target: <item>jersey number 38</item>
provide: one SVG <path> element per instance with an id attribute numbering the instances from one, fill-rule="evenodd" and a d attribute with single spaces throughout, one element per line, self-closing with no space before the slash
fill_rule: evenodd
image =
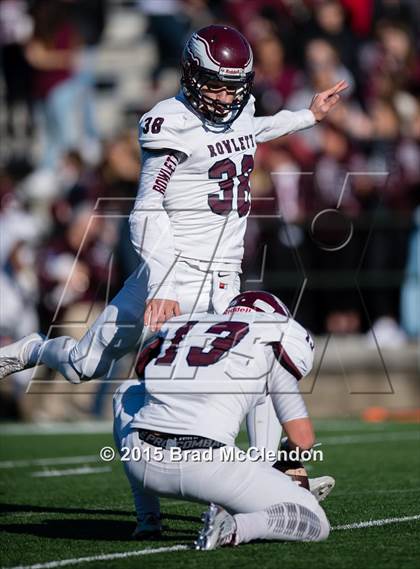
<path id="1" fill-rule="evenodd" d="M 249 213 L 251 201 L 249 182 L 249 177 L 253 170 L 254 162 L 252 155 L 244 155 L 241 164 L 241 171 L 238 175 L 235 163 L 231 159 L 226 158 L 215 163 L 209 170 L 209 178 L 220 180 L 219 185 L 221 192 L 213 193 L 208 195 L 208 203 L 211 210 L 216 214 L 226 216 L 232 211 L 237 210 L 239 218 L 245 216 Z M 237 190 L 237 200 L 236 209 L 234 206 L 234 195 L 235 177 L 238 181 Z"/>

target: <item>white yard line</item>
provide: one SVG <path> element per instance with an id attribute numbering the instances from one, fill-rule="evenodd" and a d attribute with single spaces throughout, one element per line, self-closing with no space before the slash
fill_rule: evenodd
<path id="1" fill-rule="evenodd" d="M 314 419 L 313 421 L 316 431 L 327 431 L 331 432 L 344 433 L 357 431 L 362 432 L 371 431 L 378 432 L 386 432 L 388 424 L 386 422 L 370 423 L 355 419 L 347 420 L 340 420 Z"/>
<path id="2" fill-rule="evenodd" d="M 332 527 L 332 530 L 336 531 L 339 530 L 348 530 L 365 528 L 370 527 L 382 526 L 390 524 L 406 522 L 411 521 L 420 520 L 420 515 L 412 515 L 414 516 L 409 516 L 394 518 L 389 518 L 377 520 L 372 520 L 363 522 L 359 522 Z"/>
<path id="3" fill-rule="evenodd" d="M 95 455 L 72 456 L 62 457 L 56 457 L 46 458 L 14 460 L 2 461 L 0 463 L 0 469 L 4 469 L 21 467 L 36 466 L 50 466 L 57 465 L 74 464 L 94 462 L 100 462 L 99 454 Z"/>
<path id="4" fill-rule="evenodd" d="M 101 555 L 60 560 L 53 561 L 31 565 L 19 566 L 12 567 L 6 569 L 51 569 L 84 563 L 99 561 L 109 561 L 117 559 L 123 559 L 132 557 L 162 553 L 166 553 L 189 550 L 191 546 L 185 545 L 177 545 L 173 546 L 150 549 L 136 550 L 127 552 L 106 554 Z M 385 525 L 420 520 L 420 515 L 409 516 L 394 518 L 390 518 L 360 522 L 332 527 L 333 531 L 359 529 L 369 527 L 383 526 Z"/>
<path id="5" fill-rule="evenodd" d="M 366 444 L 396 441 L 407 441 L 418 440 L 420 443 L 420 431 L 397 431 L 393 432 L 371 433 L 362 434 L 346 435 L 326 437 L 320 437 L 319 442 L 326 445 L 335 445 L 358 444 Z"/>
<path id="6" fill-rule="evenodd" d="M 385 489 L 381 490 L 360 490 L 360 487 L 352 489 L 350 488 L 345 491 L 339 492 L 341 491 L 334 491 L 334 496 L 349 496 L 353 492 L 358 494 L 356 495 L 367 494 L 399 494 L 412 493 L 416 493 L 420 492 L 420 488 L 402 489 L 393 489 L 389 490 Z"/>
<path id="7" fill-rule="evenodd" d="M 60 560 L 23 566 L 16 566 L 9 569 L 53 569 L 57 567 L 64 567 L 69 565 L 73 565 L 97 561 L 107 561 L 144 555 L 148 555 L 158 553 L 163 553 L 181 551 L 190 549 L 189 545 L 176 545 L 172 546 L 153 549 L 136 550 L 127 552 L 109 554 Z"/>
<path id="8" fill-rule="evenodd" d="M 30 476 L 39 478 L 50 477 L 72 476 L 79 475 L 85 475 L 89 474 L 109 472 L 112 470 L 110 466 L 98 467 L 91 467 L 88 466 L 76 468 L 59 470 L 53 469 L 46 470 L 33 472 Z"/>
<path id="9" fill-rule="evenodd" d="M 100 421 L 96 422 L 90 421 L 80 421 L 78 422 L 60 422 L 25 424 L 13 423 L 2 425 L 0 431 L 0 436 L 11 435 L 45 435 L 80 434 L 108 434 L 112 433 L 112 421 Z"/>

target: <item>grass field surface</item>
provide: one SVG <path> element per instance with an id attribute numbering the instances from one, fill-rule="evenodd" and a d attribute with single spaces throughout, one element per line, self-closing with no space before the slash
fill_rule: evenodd
<path id="1" fill-rule="evenodd" d="M 310 476 L 329 474 L 336 478 L 336 488 L 323 504 L 334 529 L 326 542 L 312 543 L 260 542 L 208 552 L 196 552 L 189 548 L 201 526 L 200 516 L 205 506 L 172 500 L 162 500 L 164 536 L 160 541 L 135 542 L 129 538 L 136 524 L 129 490 L 119 460 L 107 463 L 100 461 L 99 452 L 104 445 L 113 445 L 110 428 L 82 429 L 75 424 L 44 434 L 28 427 L 0 428 L 1 568 L 30 567 L 34 569 L 52 569 L 56 567 L 101 568 L 194 568 L 198 567 L 237 568 L 349 568 L 414 568 L 419 566 L 420 494 L 420 426 L 394 423 L 376 424 L 337 420 L 317 422 L 317 438 L 322 444 L 324 461 L 311 464 Z M 245 445 L 246 435 L 242 432 L 240 442 Z"/>

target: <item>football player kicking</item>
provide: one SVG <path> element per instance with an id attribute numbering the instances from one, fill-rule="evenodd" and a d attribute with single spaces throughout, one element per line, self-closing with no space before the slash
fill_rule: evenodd
<path id="1" fill-rule="evenodd" d="M 173 497 L 212 504 L 203 519 L 204 525 L 196 542 L 196 549 L 208 550 L 225 545 L 236 545 L 258 539 L 307 541 L 319 541 L 328 538 L 330 526 L 324 511 L 310 492 L 281 471 L 290 467 L 287 460 L 275 463 L 274 468 L 267 462 L 255 461 L 252 455 L 236 455 L 235 441 L 242 422 L 251 409 L 265 403 L 266 398 L 271 398 L 278 421 L 282 424 L 288 438 L 287 449 L 311 449 L 314 443 L 313 428 L 298 387 L 298 380 L 310 372 L 313 360 L 313 343 L 308 333 L 292 317 L 281 301 L 269 293 L 259 291 L 242 293 L 233 299 L 223 315 L 203 314 L 172 318 L 164 324 L 158 336 L 143 353 L 139 363 L 141 376 L 145 365 L 145 401 L 141 403 L 130 425 L 121 431 L 116 423 L 116 438 L 126 471 L 137 483 L 145 495 Z M 116 397 L 114 411 L 118 418 L 122 398 Z"/>
<path id="2" fill-rule="evenodd" d="M 254 98 L 250 95 L 253 78 L 253 59 L 250 44 L 238 31 L 225 26 L 208 26 L 193 34 L 186 44 L 183 55 L 181 89 L 177 96 L 159 103 L 140 120 L 139 137 L 143 161 L 138 195 L 130 217 L 131 239 L 142 260 L 137 270 L 129 277 L 120 291 L 79 341 L 69 337 L 45 339 L 38 332 L 0 349 L 0 377 L 43 363 L 59 372 L 72 384 L 106 375 L 115 361 L 133 349 L 139 341 L 144 324 L 152 332 L 170 317 L 195 311 L 213 311 L 221 314 L 229 302 L 239 291 L 244 236 L 251 200 L 249 182 L 256 145 L 311 126 L 322 119 L 337 102 L 346 84 L 342 80 L 330 89 L 314 96 L 310 108 L 296 112 L 282 111 L 270 117 L 254 117 Z M 255 407 L 248 418 L 250 441 L 253 446 L 276 448 L 279 437 L 278 423 L 271 405 Z"/>

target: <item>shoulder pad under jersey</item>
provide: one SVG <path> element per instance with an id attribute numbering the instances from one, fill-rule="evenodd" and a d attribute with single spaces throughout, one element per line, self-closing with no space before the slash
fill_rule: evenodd
<path id="1" fill-rule="evenodd" d="M 275 359 L 294 376 L 298 380 L 307 375 L 312 370 L 314 344 L 310 335 L 304 327 L 291 317 L 276 314 L 254 313 L 254 320 L 252 327 L 255 335 L 258 339 L 259 343 L 264 344 L 269 347 L 268 353 L 274 354 Z"/>
<path id="2" fill-rule="evenodd" d="M 313 364 L 314 352 L 314 344 L 312 338 L 305 328 L 291 318 L 289 321 L 282 326 L 282 333 L 281 338 L 277 341 L 269 342 L 273 350 L 275 357 L 279 364 L 288 371 L 298 380 L 310 373 Z"/>
<path id="3" fill-rule="evenodd" d="M 243 112 L 248 114 L 252 116 L 252 118 L 255 114 L 255 97 L 252 95 L 250 95 L 249 99 L 245 107 Z"/>
<path id="4" fill-rule="evenodd" d="M 192 151 L 192 140 L 189 139 L 189 124 L 191 120 L 190 114 L 183 103 L 174 97 L 158 102 L 148 113 L 142 117 L 139 123 L 139 141 L 142 149 L 157 150 L 169 149 L 179 151 L 190 157 Z"/>

